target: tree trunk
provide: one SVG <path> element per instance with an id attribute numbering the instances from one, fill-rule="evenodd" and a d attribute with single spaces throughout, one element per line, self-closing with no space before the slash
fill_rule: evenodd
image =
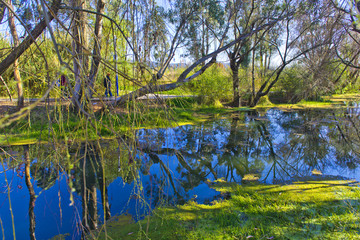
<path id="1" fill-rule="evenodd" d="M 20 73 L 18 67 L 18 61 L 17 59 L 14 63 L 14 79 L 17 83 L 18 97 L 17 105 L 18 109 L 22 109 L 20 108 L 24 107 L 24 102 L 23 87 L 23 83 L 21 79 Z"/>
<path id="2" fill-rule="evenodd" d="M 264 48 L 263 44 L 260 44 L 259 55 L 259 59 L 260 57 L 259 61 L 260 65 L 259 74 L 261 78 L 265 75 L 264 72 L 265 72 L 264 68 L 265 70 L 264 63 Z"/>
<path id="3" fill-rule="evenodd" d="M 275 79 L 270 82 L 270 79 L 269 79 L 264 83 L 262 85 L 258 91 L 257 92 L 254 99 L 253 100 L 250 104 L 250 107 L 255 107 L 260 99 L 262 97 L 267 95 L 270 91 L 273 86 L 277 83 L 282 72 L 285 68 L 286 66 L 289 62 L 288 63 L 284 63 L 279 69 L 276 74 Z M 266 91 L 265 89 L 266 87 Z"/>
<path id="4" fill-rule="evenodd" d="M 124 104 L 131 99 L 135 99 L 150 93 L 162 91 L 168 91 L 176 88 L 186 83 L 191 81 L 202 74 L 211 66 L 216 62 L 216 58 L 219 53 L 223 52 L 237 44 L 242 41 L 249 38 L 254 34 L 264 29 L 270 28 L 283 19 L 285 16 L 273 20 L 254 29 L 247 33 L 244 33 L 240 35 L 234 40 L 224 46 L 222 45 L 223 39 L 218 49 L 211 53 L 196 61 L 182 72 L 175 82 L 158 85 L 157 84 L 155 88 L 153 81 L 143 87 L 139 88 L 134 91 L 116 98 L 116 100 L 106 105 L 109 106 L 119 106 Z M 238 77 L 238 70 L 241 62 L 245 59 L 246 55 L 243 54 L 239 56 L 238 60 L 235 58 L 231 58 L 237 67 L 234 76 Z M 194 73 L 191 73 L 195 68 L 201 65 L 210 59 L 212 59 Z M 158 80 L 162 78 L 164 69 L 162 69 L 160 73 L 159 71 L 156 78 Z M 239 89 L 239 81 L 234 81 L 237 82 L 237 87 L 234 89 Z M 225 33 L 228 31 L 226 29 Z"/>
<path id="5" fill-rule="evenodd" d="M 252 51 L 252 88 L 251 103 L 254 101 L 255 95 L 255 52 L 256 54 L 255 50 L 256 38 L 256 34 L 255 34 L 253 50 Z M 261 70 L 263 68 L 260 68 L 260 72 Z"/>
<path id="6" fill-rule="evenodd" d="M 100 14 L 104 14 L 105 1 L 103 0 L 98 0 L 97 5 L 97 9 L 98 15 L 96 15 L 95 30 L 94 45 L 92 62 L 89 77 L 89 85 L 87 91 L 88 96 L 86 97 L 89 99 L 91 98 L 93 94 L 94 84 L 97 75 L 100 62 L 101 58 L 101 42 L 103 23 L 103 18 Z"/>
<path id="7" fill-rule="evenodd" d="M 14 80 L 17 82 L 18 98 L 17 106 L 19 110 L 20 109 L 24 106 L 23 85 L 18 67 L 18 59 L 15 59 L 14 64 Z M 8 5 L 10 9 L 8 10 L 9 14 L 9 16 L 8 20 L 9 26 L 13 40 L 13 45 L 16 49 L 19 45 L 19 40 L 16 28 L 13 11 L 14 11 L 13 7 L 12 2 L 13 1 L 9 0 Z"/>
<path id="8" fill-rule="evenodd" d="M 1 23 L 5 14 L 5 11 L 6 7 L 4 3 L 0 3 L 0 21 Z"/>
<path id="9" fill-rule="evenodd" d="M 233 107 L 237 107 L 241 106 L 240 98 L 239 85 L 239 75 L 238 77 L 239 71 L 239 66 L 236 62 L 236 60 L 231 59 L 230 62 L 230 66 L 232 73 L 233 91 L 233 100 L 231 104 Z"/>
<path id="10" fill-rule="evenodd" d="M 45 29 L 47 25 L 46 24 L 45 18 L 43 18 L 40 23 L 35 26 L 35 27 L 27 37 L 23 40 L 19 46 L 12 50 L 12 51 L 0 64 L 0 75 L 2 75 L 16 60 L 19 57 L 29 48 L 44 30 Z M 61 1 L 62 0 L 54 0 L 51 7 L 51 13 L 47 13 L 50 21 L 54 18 L 58 12 Z"/>
<path id="11" fill-rule="evenodd" d="M 270 68 L 270 64 L 271 60 L 272 50 L 270 49 L 269 51 L 267 64 L 266 69 L 267 70 L 271 69 Z"/>
<path id="12" fill-rule="evenodd" d="M 83 89 L 85 88 L 85 84 L 88 80 L 87 71 L 88 73 L 88 57 L 84 53 L 84 49 L 87 49 L 87 42 L 86 19 L 86 14 L 83 10 L 82 12 L 81 9 L 85 9 L 86 1 L 78 0 L 72 0 L 71 3 L 73 8 L 77 8 L 80 9 L 74 12 L 74 21 L 72 27 L 73 40 L 72 44 L 73 58 L 73 64 L 75 79 L 75 85 L 73 94 L 72 99 L 73 106 L 77 109 L 81 108 L 79 107 L 77 102 L 81 102 L 81 100 L 83 93 Z"/>

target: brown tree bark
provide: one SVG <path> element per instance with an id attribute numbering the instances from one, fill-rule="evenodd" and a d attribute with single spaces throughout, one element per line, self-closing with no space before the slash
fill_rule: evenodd
<path id="1" fill-rule="evenodd" d="M 96 15 L 95 28 L 94 44 L 93 55 L 90 72 L 89 77 L 88 96 L 86 96 L 90 99 L 91 98 L 93 94 L 94 82 L 95 82 L 99 67 L 101 58 L 101 42 L 102 36 L 103 22 L 103 18 L 102 14 L 104 14 L 105 1 L 103 0 L 98 0 L 97 3 L 97 12 L 100 13 Z"/>
<path id="2" fill-rule="evenodd" d="M 18 59 L 15 59 L 14 64 L 14 79 L 17 83 L 18 97 L 17 105 L 18 109 L 21 109 L 24 105 L 23 86 L 18 66 Z M 13 6 L 11 0 L 8 0 L 8 9 L 9 7 L 8 16 L 8 21 L 13 41 L 13 47 L 16 48 L 19 46 L 19 40 L 16 28 L 14 16 L 13 12 L 14 12 Z"/>
<path id="3" fill-rule="evenodd" d="M 5 10 L 6 8 L 5 4 L 1 2 L 0 5 L 0 21 L 1 23 L 5 14 Z"/>
<path id="4" fill-rule="evenodd" d="M 16 60 L 20 56 L 30 47 L 44 30 L 45 29 L 47 25 L 44 17 L 35 27 L 30 33 L 19 45 L 19 46 L 14 49 L 13 50 L 0 64 L 0 75 L 2 75 Z M 57 15 L 61 1 L 62 0 L 53 0 L 51 7 L 51 11 L 47 13 L 50 21 Z"/>
<path id="5" fill-rule="evenodd" d="M 88 58 L 85 54 L 84 49 L 87 49 L 87 43 L 86 12 L 81 10 L 86 8 L 86 1 L 78 0 L 72 0 L 71 3 L 72 7 L 78 9 L 74 11 L 74 20 L 72 25 L 73 43 L 72 41 L 73 62 L 73 66 L 75 78 L 75 85 L 73 94 L 72 99 L 73 105 L 78 109 L 81 107 L 76 103 L 81 101 L 81 97 L 84 89 L 89 77 L 88 75 Z"/>
<path id="6" fill-rule="evenodd" d="M 236 60 L 232 59 L 230 59 L 230 68 L 232 72 L 233 93 L 233 100 L 231 104 L 229 104 L 233 107 L 238 107 L 241 105 L 240 101 L 239 82 L 239 64 L 237 64 Z"/>

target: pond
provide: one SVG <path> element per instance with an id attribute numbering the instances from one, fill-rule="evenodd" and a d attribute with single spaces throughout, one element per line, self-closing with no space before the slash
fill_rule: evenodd
<path id="1" fill-rule="evenodd" d="M 14 230 L 18 239 L 48 239 L 60 234 L 66 234 L 66 239 L 80 239 L 84 231 L 98 227 L 107 219 L 117 216 L 124 215 L 128 219 L 139 220 L 148 214 L 157 206 L 172 204 L 181 204 L 191 199 L 200 203 L 209 203 L 224 196 L 210 187 L 214 181 L 220 180 L 245 184 L 256 181 L 268 184 L 287 183 L 298 180 L 329 178 L 334 179 L 355 179 L 360 181 L 360 147 L 360 110 L 357 103 L 348 103 L 348 108 L 289 111 L 273 109 L 261 112 L 252 111 L 235 113 L 194 126 L 190 125 L 165 129 L 143 129 L 137 131 L 132 139 L 115 140 L 81 143 L 72 142 L 2 147 L 0 173 L 0 214 L 1 236 L 6 239 L 12 239 Z"/>

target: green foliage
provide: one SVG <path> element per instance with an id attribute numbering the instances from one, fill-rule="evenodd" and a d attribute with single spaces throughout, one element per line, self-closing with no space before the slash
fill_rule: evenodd
<path id="1" fill-rule="evenodd" d="M 261 107 L 265 106 L 269 106 L 272 105 L 272 102 L 270 101 L 268 96 L 264 96 L 262 97 L 261 97 L 257 105 L 257 106 Z"/>
<path id="2" fill-rule="evenodd" d="M 346 71 L 343 75 L 340 80 L 340 84 L 337 85 L 335 91 L 336 94 L 344 94 L 359 93 L 360 83 L 358 80 L 358 72 L 357 70 L 353 70 L 351 71 Z"/>
<path id="3" fill-rule="evenodd" d="M 188 89 L 195 95 L 199 97 L 199 101 L 201 104 L 214 105 L 220 101 L 230 101 L 232 94 L 232 85 L 231 80 L 229 74 L 225 70 L 221 68 L 216 65 L 214 65 L 195 80 L 187 85 Z"/>
<path id="4" fill-rule="evenodd" d="M 296 65 L 289 68 L 285 69 L 281 75 L 278 83 L 277 84 L 277 89 L 273 92 L 269 94 L 270 100 L 274 103 L 295 103 L 299 101 L 303 98 L 303 94 L 306 90 L 303 79 L 301 75 L 302 70 L 300 66 Z"/>

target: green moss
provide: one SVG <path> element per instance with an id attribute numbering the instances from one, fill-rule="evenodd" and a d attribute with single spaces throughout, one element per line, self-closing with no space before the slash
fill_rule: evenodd
<path id="1" fill-rule="evenodd" d="M 337 101 L 341 102 L 346 101 L 356 100 L 360 99 L 360 94 L 335 94 L 331 96 L 328 96 L 324 97 L 324 99 L 332 101 Z"/>
<path id="2" fill-rule="evenodd" d="M 358 101 L 360 98 L 360 94 L 340 94 L 342 95 L 336 94 L 338 95 L 326 96 L 325 96 L 321 98 L 317 101 L 309 101 L 303 100 L 295 104 L 269 104 L 269 102 L 264 100 L 266 104 L 262 104 L 260 103 L 254 108 L 261 109 L 275 107 L 286 110 L 293 109 L 291 110 L 304 109 L 330 109 L 348 107 L 350 107 L 343 103 L 349 101 Z"/>
<path id="3" fill-rule="evenodd" d="M 268 106 L 273 106 L 273 103 L 270 101 L 268 96 L 263 96 L 265 97 L 261 97 L 257 105 L 257 106 L 261 107 Z"/>
<path id="4" fill-rule="evenodd" d="M 359 239 L 360 223 L 359 215 L 360 211 L 359 200 L 360 193 L 357 186 L 353 186 L 355 182 L 345 181 L 315 181 L 299 182 L 289 185 L 248 185 L 242 186 L 232 183 L 219 181 L 212 184 L 215 189 L 221 192 L 230 192 L 232 197 L 227 200 L 215 201 L 210 205 L 198 204 L 192 201 L 184 205 L 173 207 L 165 207 L 156 209 L 151 217 L 137 223 L 124 225 L 124 221 L 111 221 L 107 223 L 107 239 Z M 95 233 L 97 238 L 101 239 L 105 238 L 104 230 Z"/>

